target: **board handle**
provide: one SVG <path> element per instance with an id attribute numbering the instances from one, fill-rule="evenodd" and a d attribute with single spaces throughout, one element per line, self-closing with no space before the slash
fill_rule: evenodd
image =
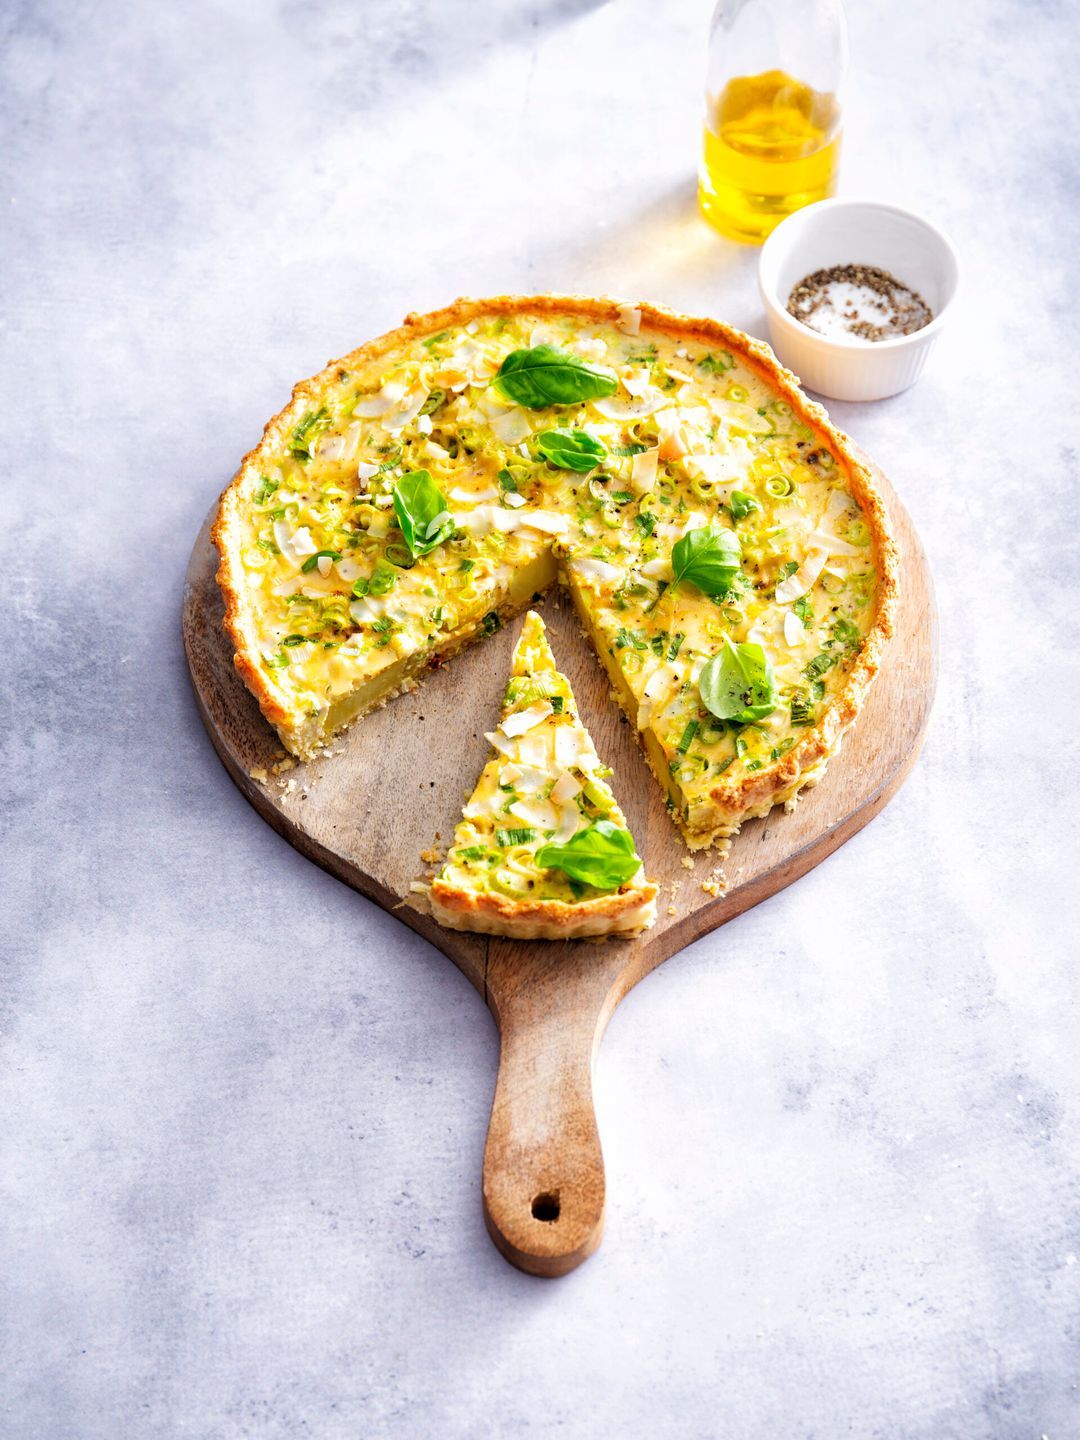
<path id="1" fill-rule="evenodd" d="M 488 1001 L 498 1022 L 501 1040 L 499 1071 L 484 1154 L 483 1195 L 485 1222 L 495 1245 L 514 1266 L 537 1276 L 555 1277 L 573 1270 L 600 1245 L 605 1207 L 604 1163 L 593 1103 L 593 1062 L 608 1014 L 613 981 L 606 965 L 596 965 L 596 948 L 549 943 L 536 967 L 521 963 L 523 947 L 494 941 L 488 969 Z"/>

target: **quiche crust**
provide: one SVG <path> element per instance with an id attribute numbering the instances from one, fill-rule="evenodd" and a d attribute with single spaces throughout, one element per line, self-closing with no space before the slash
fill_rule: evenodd
<path id="1" fill-rule="evenodd" d="M 793 414 L 842 467 L 844 481 L 867 527 L 875 574 L 872 620 L 841 683 L 831 686 L 827 703 L 784 754 L 762 764 L 755 773 L 715 779 L 695 801 L 691 814 L 680 810 L 679 794 L 651 732 L 642 734 L 645 751 L 661 785 L 672 799 L 672 814 L 691 849 L 722 843 L 748 818 L 766 814 L 776 803 L 792 803 L 800 790 L 818 780 L 864 702 L 892 632 L 899 593 L 899 556 L 884 503 L 870 474 L 845 435 L 831 424 L 823 408 L 803 395 L 796 377 L 779 364 L 768 345 L 716 320 L 684 316 L 658 305 L 570 295 L 507 295 L 484 299 L 462 298 L 441 310 L 407 316 L 403 324 L 327 365 L 319 374 L 296 385 L 289 404 L 267 424 L 260 442 L 244 457 L 237 475 L 223 493 L 211 535 L 221 557 L 217 578 L 225 603 L 224 627 L 235 648 L 235 668 L 288 749 L 306 759 L 337 729 L 419 681 L 425 665 L 478 638 L 477 624 L 443 636 L 423 654 L 405 657 L 327 718 L 296 714 L 266 675 L 257 612 L 247 599 L 243 559 L 245 495 L 262 468 L 285 444 L 306 410 L 319 405 L 335 377 L 396 353 L 422 337 L 494 317 L 541 316 L 626 328 L 628 311 L 642 330 L 685 343 L 719 345 L 791 407 Z M 636 726 L 635 702 L 616 666 L 597 644 L 620 703 Z M 499 607 L 504 616 L 521 611 L 537 586 L 529 586 L 528 593 L 507 595 Z M 570 588 L 591 636 L 598 638 L 579 586 L 571 581 Z M 555 562 L 537 555 L 539 574 L 554 578 Z"/>

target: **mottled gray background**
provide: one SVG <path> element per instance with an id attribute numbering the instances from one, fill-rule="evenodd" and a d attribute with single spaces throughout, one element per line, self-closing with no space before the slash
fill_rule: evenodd
<path id="1" fill-rule="evenodd" d="M 477 1187 L 498 1042 L 482 1002 L 450 964 L 405 928 L 300 858 L 251 812 L 218 766 L 190 697 L 177 628 L 183 569 L 206 507 L 297 379 L 416 308 L 502 288 L 608 290 L 717 314 L 762 334 L 752 253 L 718 241 L 696 217 L 693 194 L 707 3 L 559 3 L 74 3 L 4 0 L 0 65 L 4 460 L 2 1084 L 0 1088 L 0 1434 L 20 1440 L 553 1436 L 815 1440 L 1067 1440 L 1080 1435 L 1077 895 L 1077 240 L 1080 26 L 1065 0 L 851 0 L 855 69 L 841 191 L 910 203 L 950 229 L 966 261 L 967 298 L 927 376 L 906 396 L 833 412 L 886 468 L 920 527 L 937 576 L 943 631 L 942 687 L 924 760 L 884 816 L 800 884 L 676 958 L 632 994 L 611 1025 L 597 1076 L 612 1202 L 604 1248 L 572 1277 L 550 1285 L 513 1272 L 485 1238 Z"/>

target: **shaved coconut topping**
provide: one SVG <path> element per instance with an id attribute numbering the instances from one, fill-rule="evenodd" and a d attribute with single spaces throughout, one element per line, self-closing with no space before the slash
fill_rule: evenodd
<path id="1" fill-rule="evenodd" d="M 458 528 L 472 535 L 484 535 L 494 530 L 506 533 L 527 529 L 531 529 L 555 535 L 565 534 L 569 523 L 567 517 L 541 510 L 523 510 L 519 513 L 494 504 L 482 504 L 455 517 Z"/>
<path id="2" fill-rule="evenodd" d="M 567 770 L 563 770 L 560 774 L 550 793 L 551 800 L 560 807 L 580 793 L 583 787 L 580 781 Z"/>
<path id="3" fill-rule="evenodd" d="M 357 476 L 361 481 L 369 479 L 379 472 L 379 463 L 362 461 L 357 464 Z"/>
<path id="4" fill-rule="evenodd" d="M 274 522 L 273 529 L 274 539 L 283 558 L 295 568 L 299 569 L 300 559 L 293 547 L 293 537 L 291 529 L 284 519 Z"/>
<path id="5" fill-rule="evenodd" d="M 559 823 L 559 815 L 550 801 L 536 798 L 530 798 L 514 801 L 509 808 L 510 813 L 530 826 L 543 830 L 555 830 Z"/>
<path id="6" fill-rule="evenodd" d="M 669 403 L 669 397 L 651 385 L 638 396 L 633 397 L 628 401 L 616 395 L 599 398 L 591 402 L 594 409 L 604 417 L 615 421 L 639 419 L 652 414 Z"/>
<path id="7" fill-rule="evenodd" d="M 550 778 L 545 771 L 530 765 L 511 764 L 503 767 L 499 773 L 499 785 L 513 785 L 524 794 L 534 794 L 543 788 Z"/>
<path id="8" fill-rule="evenodd" d="M 561 768 L 568 769 L 572 766 L 587 769 L 593 766 L 597 759 L 585 732 L 576 726 L 561 726 L 555 732 L 555 761 Z"/>
<path id="9" fill-rule="evenodd" d="M 659 453 L 658 449 L 654 448 L 635 454 L 632 458 L 631 472 L 634 488 L 641 494 L 649 492 L 654 486 L 656 479 Z"/>
<path id="10" fill-rule="evenodd" d="M 810 533 L 808 538 L 810 542 L 826 550 L 828 555 L 857 556 L 863 553 L 859 547 L 853 545 L 837 536 L 820 528 Z"/>
<path id="11" fill-rule="evenodd" d="M 672 561 L 669 557 L 658 557 L 645 563 L 640 568 L 640 573 L 648 579 L 671 579 L 673 575 Z"/>
<path id="12" fill-rule="evenodd" d="M 339 577 L 348 584 L 351 584 L 361 577 L 361 568 L 357 562 L 347 557 L 343 557 L 335 563 Z"/>
<path id="13" fill-rule="evenodd" d="M 564 844 L 585 825 L 584 819 L 575 803 L 568 801 L 559 807 L 559 817 L 557 830 L 553 838 L 555 843 Z"/>
<path id="14" fill-rule="evenodd" d="M 329 575 L 334 562 L 330 556 L 326 555 L 320 555 L 316 563 L 320 574 L 325 577 Z"/>
<path id="15" fill-rule="evenodd" d="M 477 504 L 494 501 L 499 498 L 499 489 L 494 486 L 488 486 L 480 490 L 472 491 L 460 486 L 456 486 L 448 492 L 448 499 L 456 503 Z"/>
<path id="16" fill-rule="evenodd" d="M 505 444 L 514 445 L 519 443 L 532 433 L 531 422 L 523 409 L 514 408 L 493 417 L 488 421 L 492 432 Z"/>
<path id="17" fill-rule="evenodd" d="M 512 491 L 508 491 L 503 498 L 506 505 L 516 509 L 528 504 L 526 497 L 517 492 Z"/>
<path id="18" fill-rule="evenodd" d="M 652 386 L 652 379 L 651 372 L 647 369 L 634 369 L 622 375 L 622 384 L 629 394 L 637 398 L 642 397 Z"/>
<path id="19" fill-rule="evenodd" d="M 825 566 L 829 554 L 823 550 L 815 550 L 809 555 L 796 572 L 782 580 L 776 587 L 775 597 L 778 602 L 786 604 L 798 599 L 814 585 Z"/>
<path id="20" fill-rule="evenodd" d="M 381 618 L 385 611 L 387 604 L 386 597 L 378 597 L 364 596 L 352 600 L 349 607 L 350 613 L 354 621 L 359 624 L 370 623 Z"/>
<path id="21" fill-rule="evenodd" d="M 789 610 L 784 614 L 783 631 L 785 641 L 790 648 L 804 643 L 806 632 L 804 624 L 793 611 Z"/>
<path id="22" fill-rule="evenodd" d="M 617 584 L 624 578 L 624 568 L 590 557 L 575 557 L 570 562 L 570 568 L 577 577 L 588 582 L 603 584 Z"/>
<path id="23" fill-rule="evenodd" d="M 523 734 L 542 722 L 554 713 L 550 700 L 543 700 L 507 716 L 500 722 L 500 729 L 508 738 L 514 738 Z"/>
<path id="24" fill-rule="evenodd" d="M 405 392 L 404 383 L 392 381 L 384 384 L 382 388 L 373 395 L 362 397 L 353 405 L 353 414 L 367 418 L 380 418 L 393 412 L 400 406 Z"/>
<path id="25" fill-rule="evenodd" d="M 485 732 L 485 737 L 496 751 L 509 758 L 514 757 L 517 752 L 515 747 L 505 735 L 499 730 L 492 732 Z"/>
<path id="26" fill-rule="evenodd" d="M 619 304 L 617 325 L 625 333 L 632 336 L 637 336 L 640 332 L 642 316 L 640 310 L 636 305 L 629 303 Z"/>
<path id="27" fill-rule="evenodd" d="M 405 397 L 402 408 L 383 420 L 384 428 L 392 432 L 398 432 L 417 417 L 428 397 L 429 392 L 425 386 L 418 386 Z"/>
<path id="28" fill-rule="evenodd" d="M 424 435 L 429 435 L 432 433 L 433 425 L 432 419 L 430 414 L 421 414 L 417 417 L 416 424 L 417 433 Z"/>

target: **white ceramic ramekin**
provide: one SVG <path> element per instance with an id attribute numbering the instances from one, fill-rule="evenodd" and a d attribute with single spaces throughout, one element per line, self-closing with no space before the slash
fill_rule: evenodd
<path id="1" fill-rule="evenodd" d="M 943 328 L 959 287 L 959 262 L 953 246 L 940 230 L 911 212 L 876 202 L 833 199 L 816 203 L 790 215 L 770 234 L 759 256 L 759 288 L 766 309 L 772 345 L 781 361 L 809 388 L 833 399 L 872 400 L 894 395 L 915 383 Z M 881 268 L 922 295 L 935 317 L 926 327 L 909 335 L 873 342 L 822 336 L 787 313 L 786 302 L 794 285 L 816 270 L 847 264 L 861 264 Z"/>

